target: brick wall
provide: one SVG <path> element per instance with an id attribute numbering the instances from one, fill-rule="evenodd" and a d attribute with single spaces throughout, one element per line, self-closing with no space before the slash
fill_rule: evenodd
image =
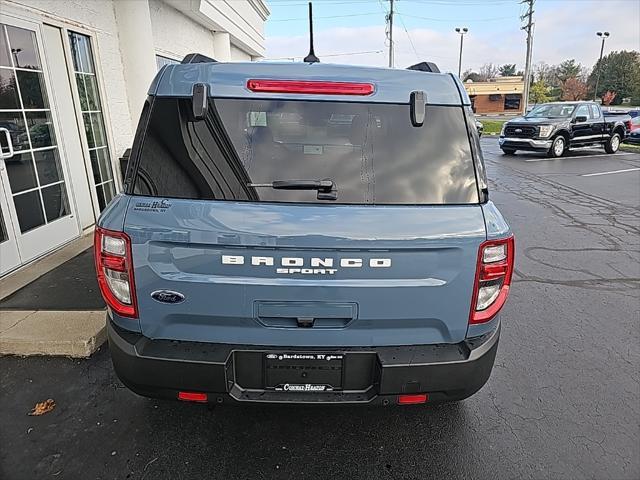
<path id="1" fill-rule="evenodd" d="M 157 53 L 175 59 L 182 59 L 186 54 L 195 52 L 216 58 L 213 46 L 213 32 L 199 24 L 171 6 L 159 0 L 149 0 L 149 8 L 152 24 L 154 44 Z"/>

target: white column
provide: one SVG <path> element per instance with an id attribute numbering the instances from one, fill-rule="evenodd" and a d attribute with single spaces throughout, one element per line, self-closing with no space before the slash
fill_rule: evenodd
<path id="1" fill-rule="evenodd" d="M 151 21 L 148 0 L 117 0 L 113 2 L 118 31 L 118 35 L 124 73 L 129 110 L 131 117 L 133 132 L 135 130 L 149 87 L 156 73 L 157 69 Z"/>
<path id="2" fill-rule="evenodd" d="M 228 62 L 231 60 L 230 39 L 229 33 L 223 32 L 213 32 L 213 43 L 214 57 L 217 61 L 224 62 Z"/>

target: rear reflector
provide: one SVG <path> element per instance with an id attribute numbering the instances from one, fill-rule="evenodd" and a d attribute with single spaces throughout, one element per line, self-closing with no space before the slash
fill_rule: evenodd
<path id="1" fill-rule="evenodd" d="M 180 391 L 178 394 L 178 400 L 197 402 L 207 402 L 207 398 L 208 398 L 206 393 L 196 392 L 188 392 Z"/>
<path id="2" fill-rule="evenodd" d="M 406 394 L 398 396 L 398 404 L 404 405 L 413 404 L 417 404 L 426 403 L 428 399 L 428 395 L 426 393 L 422 394 Z"/>
<path id="3" fill-rule="evenodd" d="M 280 93 L 295 93 L 308 94 L 331 95 L 351 95 L 362 96 L 371 95 L 374 91 L 374 85 L 370 83 L 337 82 L 319 81 L 277 80 L 251 79 L 247 81 L 247 88 L 252 91 L 257 92 Z"/>

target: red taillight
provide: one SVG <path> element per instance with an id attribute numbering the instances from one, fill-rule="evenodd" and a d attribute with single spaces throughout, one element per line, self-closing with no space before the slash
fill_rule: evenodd
<path id="1" fill-rule="evenodd" d="M 138 318 L 133 269 L 130 238 L 125 233 L 107 230 L 97 227 L 94 236 L 94 250 L 97 278 L 101 293 L 108 306 L 119 316 Z"/>
<path id="2" fill-rule="evenodd" d="M 399 395 L 397 400 L 398 404 L 405 405 L 426 403 L 428 399 L 428 395 L 425 393 L 420 394 L 407 394 Z"/>
<path id="3" fill-rule="evenodd" d="M 505 239 L 484 241 L 479 247 L 478 260 L 470 315 L 469 324 L 478 324 L 488 322 L 497 314 L 504 304 L 508 296 L 514 266 L 515 250 L 514 236 Z"/>
<path id="4" fill-rule="evenodd" d="M 207 402 L 208 397 L 206 393 L 196 392 L 190 392 L 180 391 L 178 394 L 178 400 L 197 402 Z"/>
<path id="5" fill-rule="evenodd" d="M 257 92 L 280 93 L 318 94 L 331 95 L 351 95 L 362 96 L 371 95 L 374 91 L 374 85 L 370 83 L 336 82 L 328 81 L 313 81 L 281 80 L 251 79 L 247 81 L 247 88 L 252 91 Z"/>

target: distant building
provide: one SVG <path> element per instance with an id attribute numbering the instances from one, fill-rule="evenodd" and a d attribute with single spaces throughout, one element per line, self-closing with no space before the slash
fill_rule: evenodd
<path id="1" fill-rule="evenodd" d="M 511 113 L 516 114 L 522 110 L 522 103 L 524 84 L 523 76 L 512 76 L 508 77 L 498 77 L 486 82 L 474 82 L 470 81 L 463 83 L 471 99 L 473 111 L 478 114 L 507 114 Z"/>

